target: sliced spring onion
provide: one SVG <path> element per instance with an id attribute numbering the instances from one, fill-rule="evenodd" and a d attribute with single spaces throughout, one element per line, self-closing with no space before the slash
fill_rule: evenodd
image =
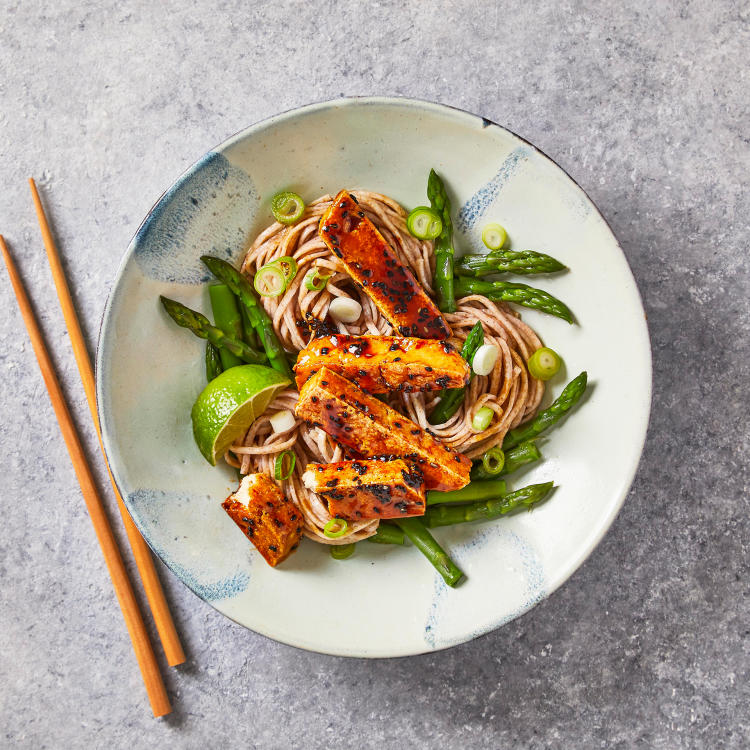
<path id="1" fill-rule="evenodd" d="M 482 465 L 487 474 L 494 476 L 498 475 L 503 469 L 505 462 L 505 455 L 500 446 L 496 446 L 485 452 L 482 458 Z"/>
<path id="2" fill-rule="evenodd" d="M 333 539 L 339 538 L 346 534 L 348 527 L 347 521 L 345 519 L 333 518 L 325 524 L 323 532 L 326 537 Z"/>
<path id="3" fill-rule="evenodd" d="M 493 344 L 482 344 L 476 351 L 472 360 L 472 368 L 475 374 L 482 376 L 489 375 L 495 367 L 499 354 L 499 348 Z"/>
<path id="4" fill-rule="evenodd" d="M 542 347 L 533 353 L 527 363 L 530 374 L 535 378 L 543 381 L 548 380 L 552 377 L 559 371 L 562 361 L 558 354 L 550 348 L 546 347 Z"/>
<path id="5" fill-rule="evenodd" d="M 419 206 L 411 211 L 407 219 L 407 227 L 409 232 L 414 236 L 420 239 L 434 239 L 439 236 L 442 230 L 442 221 L 440 217 L 431 207 Z"/>
<path id="6" fill-rule="evenodd" d="M 481 407 L 476 413 L 472 421 L 472 429 L 479 432 L 486 430 L 490 424 L 495 412 L 490 407 Z"/>
<path id="7" fill-rule="evenodd" d="M 282 433 L 291 430 L 295 425 L 295 418 L 293 413 L 289 410 L 281 410 L 271 415 L 269 418 L 270 423 L 274 433 Z"/>
<path id="8" fill-rule="evenodd" d="M 293 280 L 296 275 L 298 267 L 297 261 L 292 256 L 283 256 L 270 262 L 268 265 L 277 265 L 282 271 L 287 285 Z"/>
<path id="9" fill-rule="evenodd" d="M 261 296 L 274 297 L 281 295 L 287 287 L 287 283 L 282 270 L 278 265 L 271 263 L 263 266 L 256 272 L 254 279 L 254 285 L 255 289 Z"/>
<path id="10" fill-rule="evenodd" d="M 349 558 L 355 551 L 355 543 L 348 543 L 350 544 L 338 545 L 331 545 L 329 548 L 331 557 L 334 559 L 341 560 Z"/>
<path id="11" fill-rule="evenodd" d="M 325 288 L 330 275 L 325 275 L 320 273 L 319 269 L 313 268 L 308 271 L 304 278 L 303 282 L 307 290 L 312 291 L 321 291 Z"/>
<path id="12" fill-rule="evenodd" d="M 299 220 L 305 208 L 305 203 L 299 195 L 290 191 L 283 191 L 273 196 L 271 203 L 271 210 L 275 219 L 279 222 L 285 224 L 292 224 Z"/>
<path id="13" fill-rule="evenodd" d="M 336 320 L 345 323 L 353 323 L 360 317 L 362 310 L 361 304 L 357 301 L 350 298 L 342 297 L 338 297 L 331 301 L 329 307 L 329 314 Z"/>
<path id="14" fill-rule="evenodd" d="M 276 457 L 274 465 L 274 479 L 279 480 L 288 480 L 294 469 L 296 461 L 296 457 L 293 451 L 289 450 L 285 450 Z"/>
<path id="15" fill-rule="evenodd" d="M 482 235 L 482 240 L 485 246 L 491 250 L 498 250 L 504 246 L 507 241 L 507 232 L 500 224 L 494 223 L 490 223 L 483 228 Z"/>

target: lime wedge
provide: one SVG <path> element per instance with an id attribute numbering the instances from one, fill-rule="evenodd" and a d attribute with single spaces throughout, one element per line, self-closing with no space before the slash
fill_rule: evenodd
<path id="1" fill-rule="evenodd" d="M 198 397 L 192 408 L 191 415 L 195 440 L 203 456 L 213 465 L 236 440 L 240 438 L 256 418 L 262 414 L 278 392 L 290 384 L 289 380 L 276 370 L 260 365 L 247 364 L 230 368 L 211 381 Z"/>

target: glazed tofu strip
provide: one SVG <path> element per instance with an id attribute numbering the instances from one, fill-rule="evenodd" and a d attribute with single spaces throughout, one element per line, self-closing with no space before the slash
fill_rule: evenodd
<path id="1" fill-rule="evenodd" d="M 427 295 L 410 270 L 403 265 L 385 239 L 360 208 L 355 198 L 343 189 L 322 217 L 319 228 L 320 236 L 329 248 L 343 263 L 349 274 L 367 293 L 381 312 L 401 335 L 433 339 L 445 339 L 451 335 L 451 329 L 434 303 Z"/>
<path id="2" fill-rule="evenodd" d="M 413 422 L 333 371 L 324 367 L 307 381 L 301 390 L 295 413 L 311 426 L 319 426 L 335 440 L 358 456 L 365 457 L 402 458 L 416 465 L 424 476 L 426 489 L 453 490 L 468 485 L 471 462 L 467 457 L 443 444 Z"/>
<path id="3" fill-rule="evenodd" d="M 280 489 L 269 476 L 262 474 L 249 474 L 243 478 L 237 491 L 231 495 L 221 505 L 262 555 L 268 564 L 274 567 L 285 559 L 297 548 L 302 534 L 303 522 L 299 511 L 294 504 L 283 495 Z"/>
<path id="4" fill-rule="evenodd" d="M 339 334 L 329 337 L 314 339 L 299 354 L 295 367 L 296 381 L 299 388 L 324 365 L 370 393 L 385 393 L 395 390 L 401 390 L 406 392 L 439 390 L 445 388 L 461 388 L 469 383 L 470 369 L 468 364 L 449 342 L 437 340 L 383 336 L 357 336 Z"/>
<path id="5" fill-rule="evenodd" d="M 348 461 L 326 464 L 310 463 L 307 467 L 302 479 L 306 487 L 326 500 L 332 516 L 352 521 L 379 518 L 396 518 L 423 515 L 425 511 L 425 493 L 422 473 L 414 466 L 400 459 L 387 461 L 375 460 Z"/>

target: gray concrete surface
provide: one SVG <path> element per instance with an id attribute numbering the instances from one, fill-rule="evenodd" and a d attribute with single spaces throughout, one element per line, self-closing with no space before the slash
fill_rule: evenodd
<path id="1" fill-rule="evenodd" d="M 178 174 L 211 146 L 255 120 L 310 101 L 352 94 L 396 94 L 441 101 L 477 112 L 508 126 L 548 152 L 582 184 L 603 211 L 623 245 L 643 294 L 653 341 L 655 389 L 651 426 L 643 460 L 628 501 L 608 536 L 568 584 L 517 622 L 472 643 L 426 657 L 371 662 L 325 657 L 278 645 L 230 623 L 161 570 L 190 657 L 186 666 L 166 672 L 175 711 L 167 720 L 152 720 L 128 640 L 8 282 L 0 273 L 0 441 L 3 451 L 0 616 L 0 746 L 30 748 L 370 748 L 742 748 L 750 745 L 750 619 L 747 414 L 750 379 L 748 248 L 750 6 L 742 1 L 506 3 L 440 0 L 360 2 L 124 2 L 4 0 L 0 7 L 0 225 L 20 262 L 90 452 L 97 451 L 24 180 L 36 174 L 51 212 L 91 348 L 118 260 L 144 213 Z"/>

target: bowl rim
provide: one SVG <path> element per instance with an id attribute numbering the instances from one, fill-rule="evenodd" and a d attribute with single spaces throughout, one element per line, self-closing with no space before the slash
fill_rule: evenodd
<path id="1" fill-rule="evenodd" d="M 559 589 L 573 577 L 597 547 L 616 519 L 631 489 L 642 459 L 651 419 L 653 388 L 653 359 L 649 328 L 641 293 L 627 258 L 610 224 L 587 192 L 559 163 L 530 141 L 512 130 L 488 118 L 452 105 L 428 100 L 397 96 L 346 96 L 333 99 L 327 99 L 288 109 L 257 121 L 237 131 L 210 149 L 186 168 L 154 202 L 136 229 L 119 262 L 107 295 L 100 321 L 95 356 L 95 377 L 97 412 L 106 460 L 111 469 L 112 478 L 132 520 L 155 555 L 189 589 L 203 601 L 237 624 L 261 636 L 293 648 L 334 656 L 357 658 L 402 658 L 440 651 L 477 639 L 524 615 Z M 564 575 L 556 577 L 539 597 L 508 616 L 497 617 L 493 622 L 463 638 L 436 646 L 394 653 L 348 653 L 308 646 L 251 628 L 222 611 L 217 604 L 200 596 L 174 567 L 162 558 L 143 532 L 138 518 L 131 513 L 110 458 L 111 439 L 102 410 L 104 385 L 102 376 L 103 338 L 109 323 L 120 280 L 135 251 L 138 237 L 160 203 L 199 168 L 209 154 L 222 152 L 251 135 L 255 135 L 288 120 L 336 108 L 380 105 L 420 109 L 442 116 L 449 115 L 474 126 L 479 122 L 483 128 L 496 127 L 511 135 L 561 171 L 583 195 L 607 229 L 622 257 L 633 284 L 633 290 L 643 316 L 643 360 L 648 369 L 647 392 L 642 409 L 642 438 L 635 458 L 625 474 L 616 501 L 573 558 Z"/>

